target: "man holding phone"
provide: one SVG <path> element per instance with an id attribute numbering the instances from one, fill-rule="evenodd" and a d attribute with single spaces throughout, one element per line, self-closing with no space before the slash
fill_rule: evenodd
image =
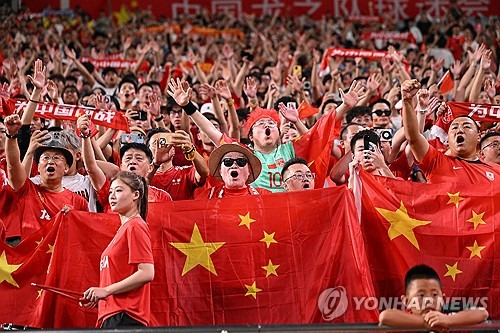
<path id="1" fill-rule="evenodd" d="M 380 149 L 380 140 L 377 134 L 371 130 L 362 130 L 354 135 L 350 143 L 351 149 L 353 156 L 353 165 L 359 165 L 366 171 L 375 175 L 383 176 L 391 178 L 395 178 L 388 166 L 386 165 L 384 157 Z"/>
<path id="2" fill-rule="evenodd" d="M 202 156 L 197 152 L 195 147 L 192 143 L 189 135 L 185 132 L 181 130 L 171 133 L 162 128 L 156 128 L 149 132 L 147 138 L 147 143 L 153 154 L 152 170 L 148 173 L 147 178 L 150 184 L 166 191 L 171 195 L 173 200 L 188 200 L 194 198 L 194 191 L 205 184 L 205 181 L 209 173 L 208 165 Z M 175 153 L 174 147 L 179 147 L 183 152 L 186 158 L 193 163 L 189 166 L 174 166 L 173 161 Z"/>

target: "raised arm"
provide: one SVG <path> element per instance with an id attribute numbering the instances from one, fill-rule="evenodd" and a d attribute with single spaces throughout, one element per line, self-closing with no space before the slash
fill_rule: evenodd
<path id="1" fill-rule="evenodd" d="M 91 87 L 95 86 L 96 81 L 92 74 L 86 68 L 81 62 L 77 59 L 75 50 L 65 47 L 65 52 L 67 57 L 75 64 L 77 68 L 85 78 Z"/>
<path id="2" fill-rule="evenodd" d="M 342 100 L 342 104 L 336 109 L 336 120 L 342 119 L 347 112 L 349 110 L 355 106 L 360 100 L 364 98 L 363 91 L 364 93 L 364 89 L 362 86 L 361 82 L 354 80 L 351 85 L 347 94 L 343 90 L 339 88 L 339 92 L 341 96 Z"/>
<path id="3" fill-rule="evenodd" d="M 20 153 L 17 141 L 17 134 L 22 125 L 21 120 L 17 114 L 6 116 L 4 123 L 6 127 L 7 135 L 5 147 L 8 179 L 10 184 L 14 191 L 19 190 L 24 184 L 27 179 L 27 174 L 20 160 Z"/>
<path id="4" fill-rule="evenodd" d="M 37 148 L 41 146 L 42 142 L 48 139 L 50 137 L 46 136 L 48 132 L 47 130 L 39 131 L 41 130 L 35 130 L 32 135 L 31 137 L 29 146 L 27 151 L 22 161 L 22 164 L 24 169 L 26 173 L 28 176 L 31 172 L 32 165 L 33 161 L 34 153 Z"/>
<path id="5" fill-rule="evenodd" d="M 32 101 L 40 101 L 41 94 L 45 83 L 46 69 L 43 65 L 41 60 L 37 59 L 35 62 L 34 71 L 33 77 L 28 74 L 28 78 L 34 87 L 33 91 L 30 97 L 30 100 L 27 105 L 22 115 L 22 125 L 30 125 L 35 113 L 36 107 L 36 102 Z"/>
<path id="6" fill-rule="evenodd" d="M 82 151 L 83 159 L 85 166 L 87 172 L 90 178 L 91 183 L 93 187 L 96 191 L 100 190 L 106 181 L 106 177 L 103 171 L 99 167 L 97 163 L 91 141 L 90 134 L 90 120 L 88 115 L 84 114 L 78 118 L 77 123 L 77 127 L 81 133 L 82 139 Z"/>
<path id="7" fill-rule="evenodd" d="M 192 89 L 187 82 L 181 82 L 179 78 L 175 81 L 176 80 L 172 79 L 169 83 L 169 88 L 168 93 L 175 100 L 177 104 L 181 106 L 185 112 L 189 115 L 201 131 L 205 132 L 210 139 L 217 147 L 220 143 L 222 137 L 222 133 L 216 129 L 214 125 L 205 117 L 200 113 L 194 104 L 190 101 L 192 94 Z"/>
<path id="8" fill-rule="evenodd" d="M 425 155 L 426 155 L 429 148 L 429 144 L 425 138 L 420 132 L 416 114 L 413 105 L 413 99 L 420 87 L 420 83 L 416 80 L 408 80 L 402 83 L 401 91 L 403 102 L 402 114 L 405 136 L 409 143 L 411 149 L 416 161 L 421 162 Z"/>

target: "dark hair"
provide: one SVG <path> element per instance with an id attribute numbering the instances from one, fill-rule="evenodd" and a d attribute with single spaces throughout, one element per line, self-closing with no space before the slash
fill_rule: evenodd
<path id="1" fill-rule="evenodd" d="M 238 120 L 241 121 L 247 120 L 250 114 L 250 109 L 248 108 L 238 108 L 236 111 L 238 116 Z"/>
<path id="2" fill-rule="evenodd" d="M 441 287 L 441 282 L 439 276 L 436 271 L 432 268 L 426 265 L 418 265 L 409 269 L 405 277 L 405 291 L 407 291 L 409 286 L 414 280 L 419 279 L 431 279 L 435 280 L 439 282 L 439 286 Z"/>
<path id="3" fill-rule="evenodd" d="M 219 126 L 221 125 L 219 119 L 211 113 L 207 112 L 203 113 L 202 115 L 210 121 L 215 121 Z"/>
<path id="4" fill-rule="evenodd" d="M 118 74 L 117 70 L 113 67 L 107 67 L 102 70 L 102 77 L 105 77 L 108 73 L 113 72 L 118 75 Z"/>
<path id="5" fill-rule="evenodd" d="M 151 163 L 153 160 L 153 156 L 151 150 L 145 145 L 146 144 L 133 142 L 134 143 L 126 143 L 121 146 L 120 151 L 120 159 L 123 159 L 124 154 L 128 151 L 128 150 L 133 149 L 139 150 L 144 152 Z"/>
<path id="6" fill-rule="evenodd" d="M 135 91 L 137 91 L 137 84 L 134 80 L 130 79 L 125 79 L 125 78 L 121 80 L 118 86 L 118 91 L 120 90 L 123 84 L 128 83 L 132 84 L 134 87 Z"/>
<path id="7" fill-rule="evenodd" d="M 341 103 L 332 98 L 323 102 L 321 108 L 320 113 L 323 114 L 325 109 L 328 104 L 335 104 L 337 108 Z"/>
<path id="8" fill-rule="evenodd" d="M 389 101 L 385 99 L 378 99 L 374 101 L 375 102 L 370 103 L 369 108 L 372 109 L 373 109 L 373 106 L 378 103 L 383 103 L 387 105 L 390 111 L 391 109 L 391 105 Z"/>
<path id="9" fill-rule="evenodd" d="M 280 111 L 279 110 L 278 104 L 283 103 L 286 107 L 287 105 L 287 103 L 292 103 L 290 102 L 296 103 L 296 107 L 298 108 L 299 106 L 297 102 L 297 100 L 290 96 L 284 96 L 280 98 L 274 103 L 274 106 L 273 106 L 276 111 Z"/>
<path id="10" fill-rule="evenodd" d="M 156 86 L 157 86 L 161 88 L 161 86 L 160 82 L 156 81 L 149 81 L 147 82 L 151 87 Z"/>
<path id="11" fill-rule="evenodd" d="M 125 183 L 132 191 L 139 191 L 139 197 L 137 203 L 137 207 L 139 211 L 140 216 L 145 220 L 147 215 L 148 209 L 148 186 L 145 178 L 138 175 L 132 172 L 126 171 L 120 171 L 116 176 L 112 178 L 111 183 L 118 179 Z"/>
<path id="12" fill-rule="evenodd" d="M 362 125 L 358 123 L 354 122 L 350 122 L 343 128 L 342 129 L 340 133 L 340 140 L 345 140 L 345 136 L 347 133 L 348 128 L 351 126 L 358 126 L 362 127 Z"/>
<path id="13" fill-rule="evenodd" d="M 64 84 L 66 80 L 63 75 L 59 74 L 53 74 L 48 78 L 51 80 L 56 81 L 54 80 L 59 80 L 63 82 Z"/>
<path id="14" fill-rule="evenodd" d="M 478 132 L 480 132 L 480 128 L 476 121 L 471 117 L 467 115 L 460 115 L 456 117 L 450 122 L 450 126 L 451 128 L 451 123 L 453 123 L 456 119 L 461 118 L 467 118 L 471 120 L 475 125 Z"/>
<path id="15" fill-rule="evenodd" d="M 371 110 L 369 107 L 363 106 L 355 106 L 347 112 L 346 117 L 346 121 L 347 123 L 351 123 L 354 118 L 366 115 L 368 115 L 371 117 L 372 117 Z"/>
<path id="16" fill-rule="evenodd" d="M 307 161 L 302 158 L 301 158 L 296 157 L 289 160 L 284 164 L 281 174 L 282 179 L 284 179 L 285 172 L 287 171 L 289 167 L 295 164 L 302 164 L 307 166 Z"/>
<path id="17" fill-rule="evenodd" d="M 167 133 L 169 132 L 167 129 L 159 127 L 152 129 L 148 132 L 148 133 L 146 137 L 146 144 L 149 148 L 149 143 L 151 139 L 155 134 L 162 133 Z"/>
<path id="18" fill-rule="evenodd" d="M 500 136 L 500 132 L 489 132 L 491 133 L 487 133 L 483 138 L 481 138 L 479 145 L 480 149 L 482 149 L 483 143 L 488 139 L 492 137 L 499 136 Z"/>
<path id="19" fill-rule="evenodd" d="M 137 92 L 138 92 L 144 87 L 150 87 L 153 91 L 153 88 L 151 84 L 146 82 L 144 83 L 143 83 L 137 88 Z"/>
<path id="20" fill-rule="evenodd" d="M 362 130 L 354 135 L 354 136 L 351 140 L 350 146 L 352 154 L 353 152 L 354 154 L 355 145 L 358 140 L 363 139 L 363 141 L 365 136 L 368 137 L 368 141 L 375 144 L 378 147 L 380 147 L 380 139 L 378 135 L 372 130 Z"/>
<path id="21" fill-rule="evenodd" d="M 80 94 L 76 86 L 71 84 L 69 85 L 64 86 L 63 90 L 62 91 L 61 95 L 65 95 L 63 94 L 67 91 L 66 90 L 70 89 L 74 89 L 76 92 L 78 98 L 80 98 Z"/>

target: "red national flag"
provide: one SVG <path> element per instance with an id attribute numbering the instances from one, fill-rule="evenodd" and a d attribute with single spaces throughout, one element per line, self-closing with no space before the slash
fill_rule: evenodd
<path id="1" fill-rule="evenodd" d="M 327 176 L 331 149 L 333 141 L 340 136 L 340 126 L 341 122 L 335 120 L 336 113 L 333 112 L 329 114 L 322 116 L 318 122 L 307 132 L 294 140 L 293 144 L 296 156 L 306 160 L 312 172 L 316 173 L 316 179 L 315 184 L 316 188 L 323 188 L 324 182 Z"/>
<path id="2" fill-rule="evenodd" d="M 454 89 L 454 82 L 451 76 L 451 74 L 449 70 L 443 75 L 443 76 L 438 83 L 438 86 L 441 93 L 444 94 Z"/>
<path id="3" fill-rule="evenodd" d="M 319 108 L 316 108 L 311 106 L 304 101 L 298 106 L 299 117 L 301 120 L 312 116 L 318 113 L 319 112 Z"/>
<path id="4" fill-rule="evenodd" d="M 377 296 L 399 296 L 404 294 L 404 277 L 407 270 L 416 264 L 426 264 L 434 268 L 440 277 L 445 295 L 451 297 L 487 297 L 486 305 L 491 317 L 496 319 L 500 314 L 500 282 L 499 278 L 500 256 L 495 242 L 500 235 L 500 214 L 497 208 L 500 207 L 500 190 L 492 188 L 459 187 L 455 184 L 427 185 L 380 177 L 374 177 L 361 171 L 362 188 L 362 204 L 361 225 L 364 235 L 366 251 Z M 478 298 L 471 302 L 481 302 Z"/>
<path id="5" fill-rule="evenodd" d="M 243 202 L 237 198 L 201 201 L 180 201 L 173 204 L 151 204 L 147 220 L 150 226 L 155 263 L 155 277 L 151 289 L 152 326 L 161 326 L 351 322 L 375 322 L 378 317 L 378 311 L 357 310 L 353 297 L 369 297 L 374 295 L 359 223 L 356 219 L 351 195 L 346 188 L 331 188 L 322 190 L 249 197 Z M 73 291 L 80 292 L 98 284 L 100 254 L 115 234 L 119 224 L 117 216 L 72 211 L 67 216 L 57 215 L 47 235 L 57 234 L 38 247 L 22 251 L 23 255 L 17 255 L 17 248 L 7 251 L 8 267 L 23 264 L 11 274 L 19 288 L 5 281 L 0 282 L 0 320 L 37 327 L 94 327 L 98 312 L 79 307 L 75 301 L 44 291 L 37 301 L 37 290 L 28 284 L 32 282 Z M 53 253 L 36 262 L 26 260 L 45 251 L 43 244 L 53 244 Z M 29 238 L 20 245 L 22 250 L 25 243 L 35 238 Z M 49 274 L 45 273 L 50 260 Z"/>

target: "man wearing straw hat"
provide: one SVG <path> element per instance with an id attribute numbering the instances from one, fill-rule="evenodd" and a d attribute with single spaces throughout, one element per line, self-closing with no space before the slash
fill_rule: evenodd
<path id="1" fill-rule="evenodd" d="M 211 153 L 209 160 L 209 166 L 210 174 L 215 178 L 223 182 L 224 184 L 208 189 L 200 194 L 196 199 L 237 197 L 249 195 L 258 195 L 272 192 L 261 188 L 253 188 L 248 185 L 258 178 L 262 168 L 261 163 L 257 157 L 247 148 L 241 144 L 235 143 L 224 144 L 220 146 Z"/>

